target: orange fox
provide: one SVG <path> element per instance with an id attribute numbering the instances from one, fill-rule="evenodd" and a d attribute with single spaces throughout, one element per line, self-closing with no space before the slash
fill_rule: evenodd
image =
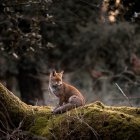
<path id="1" fill-rule="evenodd" d="M 56 71 L 52 71 L 54 72 L 50 73 L 49 85 L 49 89 L 51 93 L 55 94 L 59 99 L 59 104 L 53 111 L 54 114 L 62 113 L 67 111 L 76 107 L 83 106 L 85 104 L 85 100 L 82 94 L 74 87 L 64 82 L 63 82 L 62 78 L 63 74 L 63 72 L 57 73 Z"/>

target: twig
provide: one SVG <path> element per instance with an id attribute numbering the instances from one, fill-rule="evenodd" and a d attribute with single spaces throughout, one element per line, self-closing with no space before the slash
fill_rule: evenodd
<path id="1" fill-rule="evenodd" d="M 51 135 L 53 136 L 54 140 L 57 140 L 57 137 L 53 134 L 55 133 L 53 133 L 50 131 L 49 131 Z M 52 129 L 48 127 L 49 130 L 50 130 Z"/>
<path id="2" fill-rule="evenodd" d="M 94 135 L 96 139 L 97 140 L 99 140 L 99 135 L 94 128 L 87 123 L 84 119 L 80 111 L 80 115 L 79 115 L 76 107 L 75 109 L 75 113 L 76 111 L 75 116 L 77 117 L 71 116 L 67 116 L 70 118 L 72 118 L 78 120 L 81 124 L 85 124 L 92 132 Z M 69 133 L 69 134 L 70 135 L 72 132 Z"/>
<path id="3" fill-rule="evenodd" d="M 97 140 L 99 140 L 98 136 L 100 135 L 95 131 L 93 127 L 92 127 L 86 122 L 82 119 L 78 118 L 80 117 L 76 118 L 78 117 L 72 117 L 78 120 L 80 122 L 86 125 L 93 133 Z"/>
<path id="4" fill-rule="evenodd" d="M 117 83 L 115 83 L 115 84 L 123 95 L 128 101 L 129 105 L 132 107 L 133 107 L 131 103 L 130 102 L 130 101 L 128 97 L 123 91 Z"/>

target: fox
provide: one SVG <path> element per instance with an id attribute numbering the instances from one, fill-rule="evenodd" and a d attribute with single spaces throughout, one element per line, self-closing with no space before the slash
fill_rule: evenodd
<path id="1" fill-rule="evenodd" d="M 64 71 L 59 72 L 53 71 L 50 73 L 49 82 L 49 91 L 57 97 L 58 97 L 59 101 L 58 105 L 53 109 L 52 113 L 55 114 L 60 114 L 70 110 L 78 107 L 86 105 L 85 104 L 85 99 L 81 92 L 78 89 L 71 85 L 64 82 L 63 83 L 63 79 L 62 79 Z"/>

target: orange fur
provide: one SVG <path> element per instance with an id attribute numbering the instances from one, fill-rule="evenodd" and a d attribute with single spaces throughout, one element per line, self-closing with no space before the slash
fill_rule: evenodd
<path id="1" fill-rule="evenodd" d="M 52 93 L 56 95 L 59 99 L 59 106 L 56 107 L 53 111 L 53 113 L 62 113 L 67 111 L 76 107 L 83 106 L 85 104 L 85 100 L 83 96 L 78 89 L 77 89 L 73 86 L 70 85 L 64 82 L 63 82 L 62 78 L 63 74 L 63 72 L 57 73 L 55 71 L 50 74 L 49 84 L 49 88 L 51 92 Z"/>

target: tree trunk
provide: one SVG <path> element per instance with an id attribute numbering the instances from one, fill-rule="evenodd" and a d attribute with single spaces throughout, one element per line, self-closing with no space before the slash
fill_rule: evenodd
<path id="1" fill-rule="evenodd" d="M 118 107 L 104 106 L 101 102 L 97 102 L 84 106 L 86 107 L 81 107 L 72 110 L 66 113 L 59 115 L 52 115 L 50 108 L 46 106 L 42 107 L 36 106 L 32 106 L 28 105 L 23 102 L 17 97 L 12 93 L 5 88 L 1 83 L 0 86 L 0 106 L 1 104 L 0 111 L 0 132 L 5 127 L 13 127 L 13 128 L 17 127 L 19 128 L 22 124 L 22 130 L 25 130 L 37 135 L 41 136 L 46 137 L 50 140 L 53 139 L 62 140 L 73 140 L 77 139 L 82 140 L 88 140 L 90 139 L 95 140 L 99 139 L 106 140 L 138 140 L 140 136 L 140 108 L 124 107 Z"/>
<path id="2" fill-rule="evenodd" d="M 26 102 L 28 104 L 35 105 L 37 103 L 40 105 L 44 105 L 43 92 L 41 88 L 41 80 L 39 78 L 35 78 L 38 76 L 39 77 L 37 73 L 34 69 L 32 70 L 33 69 L 27 70 L 25 70 L 21 68 L 19 68 L 19 72 L 20 74 L 18 76 L 19 90 L 20 88 L 21 97 L 25 103 Z M 26 80 L 26 84 L 25 82 Z"/>

